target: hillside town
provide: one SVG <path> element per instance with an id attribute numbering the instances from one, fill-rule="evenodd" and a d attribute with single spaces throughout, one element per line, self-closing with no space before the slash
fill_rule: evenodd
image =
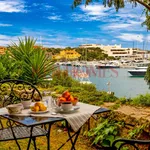
<path id="1" fill-rule="evenodd" d="M 83 45 L 79 45 L 79 47 L 73 48 L 75 49 L 71 48 L 66 50 L 67 49 L 61 49 L 60 52 L 61 53 L 53 54 L 49 52 L 48 51 L 49 48 L 45 47 L 42 47 L 44 49 L 42 50 L 47 50 L 47 55 L 52 56 L 54 59 L 59 60 L 62 58 L 65 58 L 67 60 L 73 60 L 78 59 L 81 55 L 76 50 L 76 48 L 89 49 L 99 48 L 104 51 L 102 52 L 110 57 L 114 57 L 114 59 L 120 59 L 130 61 L 148 60 L 150 57 L 150 52 L 149 50 L 145 50 L 137 48 L 125 48 L 121 46 L 121 44 L 110 45 L 94 44 L 81 44 Z M 7 48 L 8 47 L 0 46 L 0 55 L 4 54 Z M 42 46 L 36 45 L 35 48 L 40 47 Z M 57 49 L 56 47 L 55 49 Z"/>

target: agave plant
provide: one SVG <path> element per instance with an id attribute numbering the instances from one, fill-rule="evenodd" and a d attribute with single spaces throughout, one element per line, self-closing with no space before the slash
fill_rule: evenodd
<path id="1" fill-rule="evenodd" d="M 37 48 L 34 48 L 36 42 L 37 41 L 32 38 L 28 37 L 25 37 L 25 39 L 20 39 L 19 37 L 19 42 L 18 44 L 13 42 L 9 47 L 8 49 L 10 53 L 11 57 L 17 61 L 21 61 L 23 65 L 22 66 L 23 73 L 21 77 L 21 79 L 27 80 L 28 81 L 34 84 L 42 83 L 45 78 L 50 75 L 55 68 L 54 66 L 54 62 L 47 56 L 45 52 L 41 47 Z"/>
<path id="2" fill-rule="evenodd" d="M 55 69 L 54 62 L 50 59 L 49 58 L 45 53 L 46 52 L 40 49 L 36 49 L 36 53 L 35 51 L 32 56 L 30 58 L 26 59 L 26 63 L 27 62 L 24 67 L 25 72 L 24 74 L 24 78 L 29 81 L 35 84 L 43 82 L 43 80 L 47 78 L 47 76 L 49 76 Z"/>
<path id="3" fill-rule="evenodd" d="M 34 52 L 35 51 L 34 46 L 35 46 L 36 40 L 33 40 L 35 39 L 28 37 L 23 38 L 25 39 L 19 38 L 18 39 L 19 43 L 18 44 L 14 42 L 12 42 L 12 44 L 8 46 L 8 50 L 10 51 L 10 54 L 12 57 L 13 58 L 16 60 L 20 60 L 18 61 L 22 60 L 25 61 L 26 59 L 27 58 L 31 56 L 32 56 L 32 55 Z"/>

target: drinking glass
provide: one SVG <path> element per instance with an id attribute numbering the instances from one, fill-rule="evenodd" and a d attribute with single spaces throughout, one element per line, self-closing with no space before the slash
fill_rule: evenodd
<path id="1" fill-rule="evenodd" d="M 56 114 L 57 104 L 56 105 L 56 100 L 53 98 L 51 98 L 50 101 L 50 110 L 51 114 L 54 114 L 52 115 Z"/>
<path id="2" fill-rule="evenodd" d="M 47 106 L 47 109 L 51 108 L 50 107 L 50 97 L 44 97 L 43 100 L 44 105 Z"/>

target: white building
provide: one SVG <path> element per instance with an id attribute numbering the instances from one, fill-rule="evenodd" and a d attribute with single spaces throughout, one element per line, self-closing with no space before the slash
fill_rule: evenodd
<path id="1" fill-rule="evenodd" d="M 136 48 L 122 48 L 120 43 L 120 45 L 108 45 L 92 44 L 85 44 L 78 46 L 81 48 L 100 48 L 105 51 L 103 52 L 109 55 L 107 56 L 112 56 L 118 58 L 118 57 L 121 58 L 125 58 L 133 60 L 139 60 L 143 59 L 148 52 L 148 51 L 143 50 Z"/>

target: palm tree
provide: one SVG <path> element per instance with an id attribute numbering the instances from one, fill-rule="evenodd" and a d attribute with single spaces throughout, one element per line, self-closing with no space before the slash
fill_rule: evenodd
<path id="1" fill-rule="evenodd" d="M 8 50 L 9 51 L 12 58 L 17 61 L 21 61 L 22 63 L 22 68 L 23 72 L 21 77 L 20 78 L 28 81 L 34 84 L 37 84 L 42 82 L 52 73 L 55 68 L 54 63 L 51 58 L 49 58 L 46 54 L 46 52 L 41 48 L 43 47 L 34 48 L 36 42 L 37 41 L 32 38 L 28 37 L 24 37 L 26 38 L 24 39 L 19 38 L 19 42 L 18 44 L 13 42 L 11 43 L 13 44 L 9 45 Z"/>

